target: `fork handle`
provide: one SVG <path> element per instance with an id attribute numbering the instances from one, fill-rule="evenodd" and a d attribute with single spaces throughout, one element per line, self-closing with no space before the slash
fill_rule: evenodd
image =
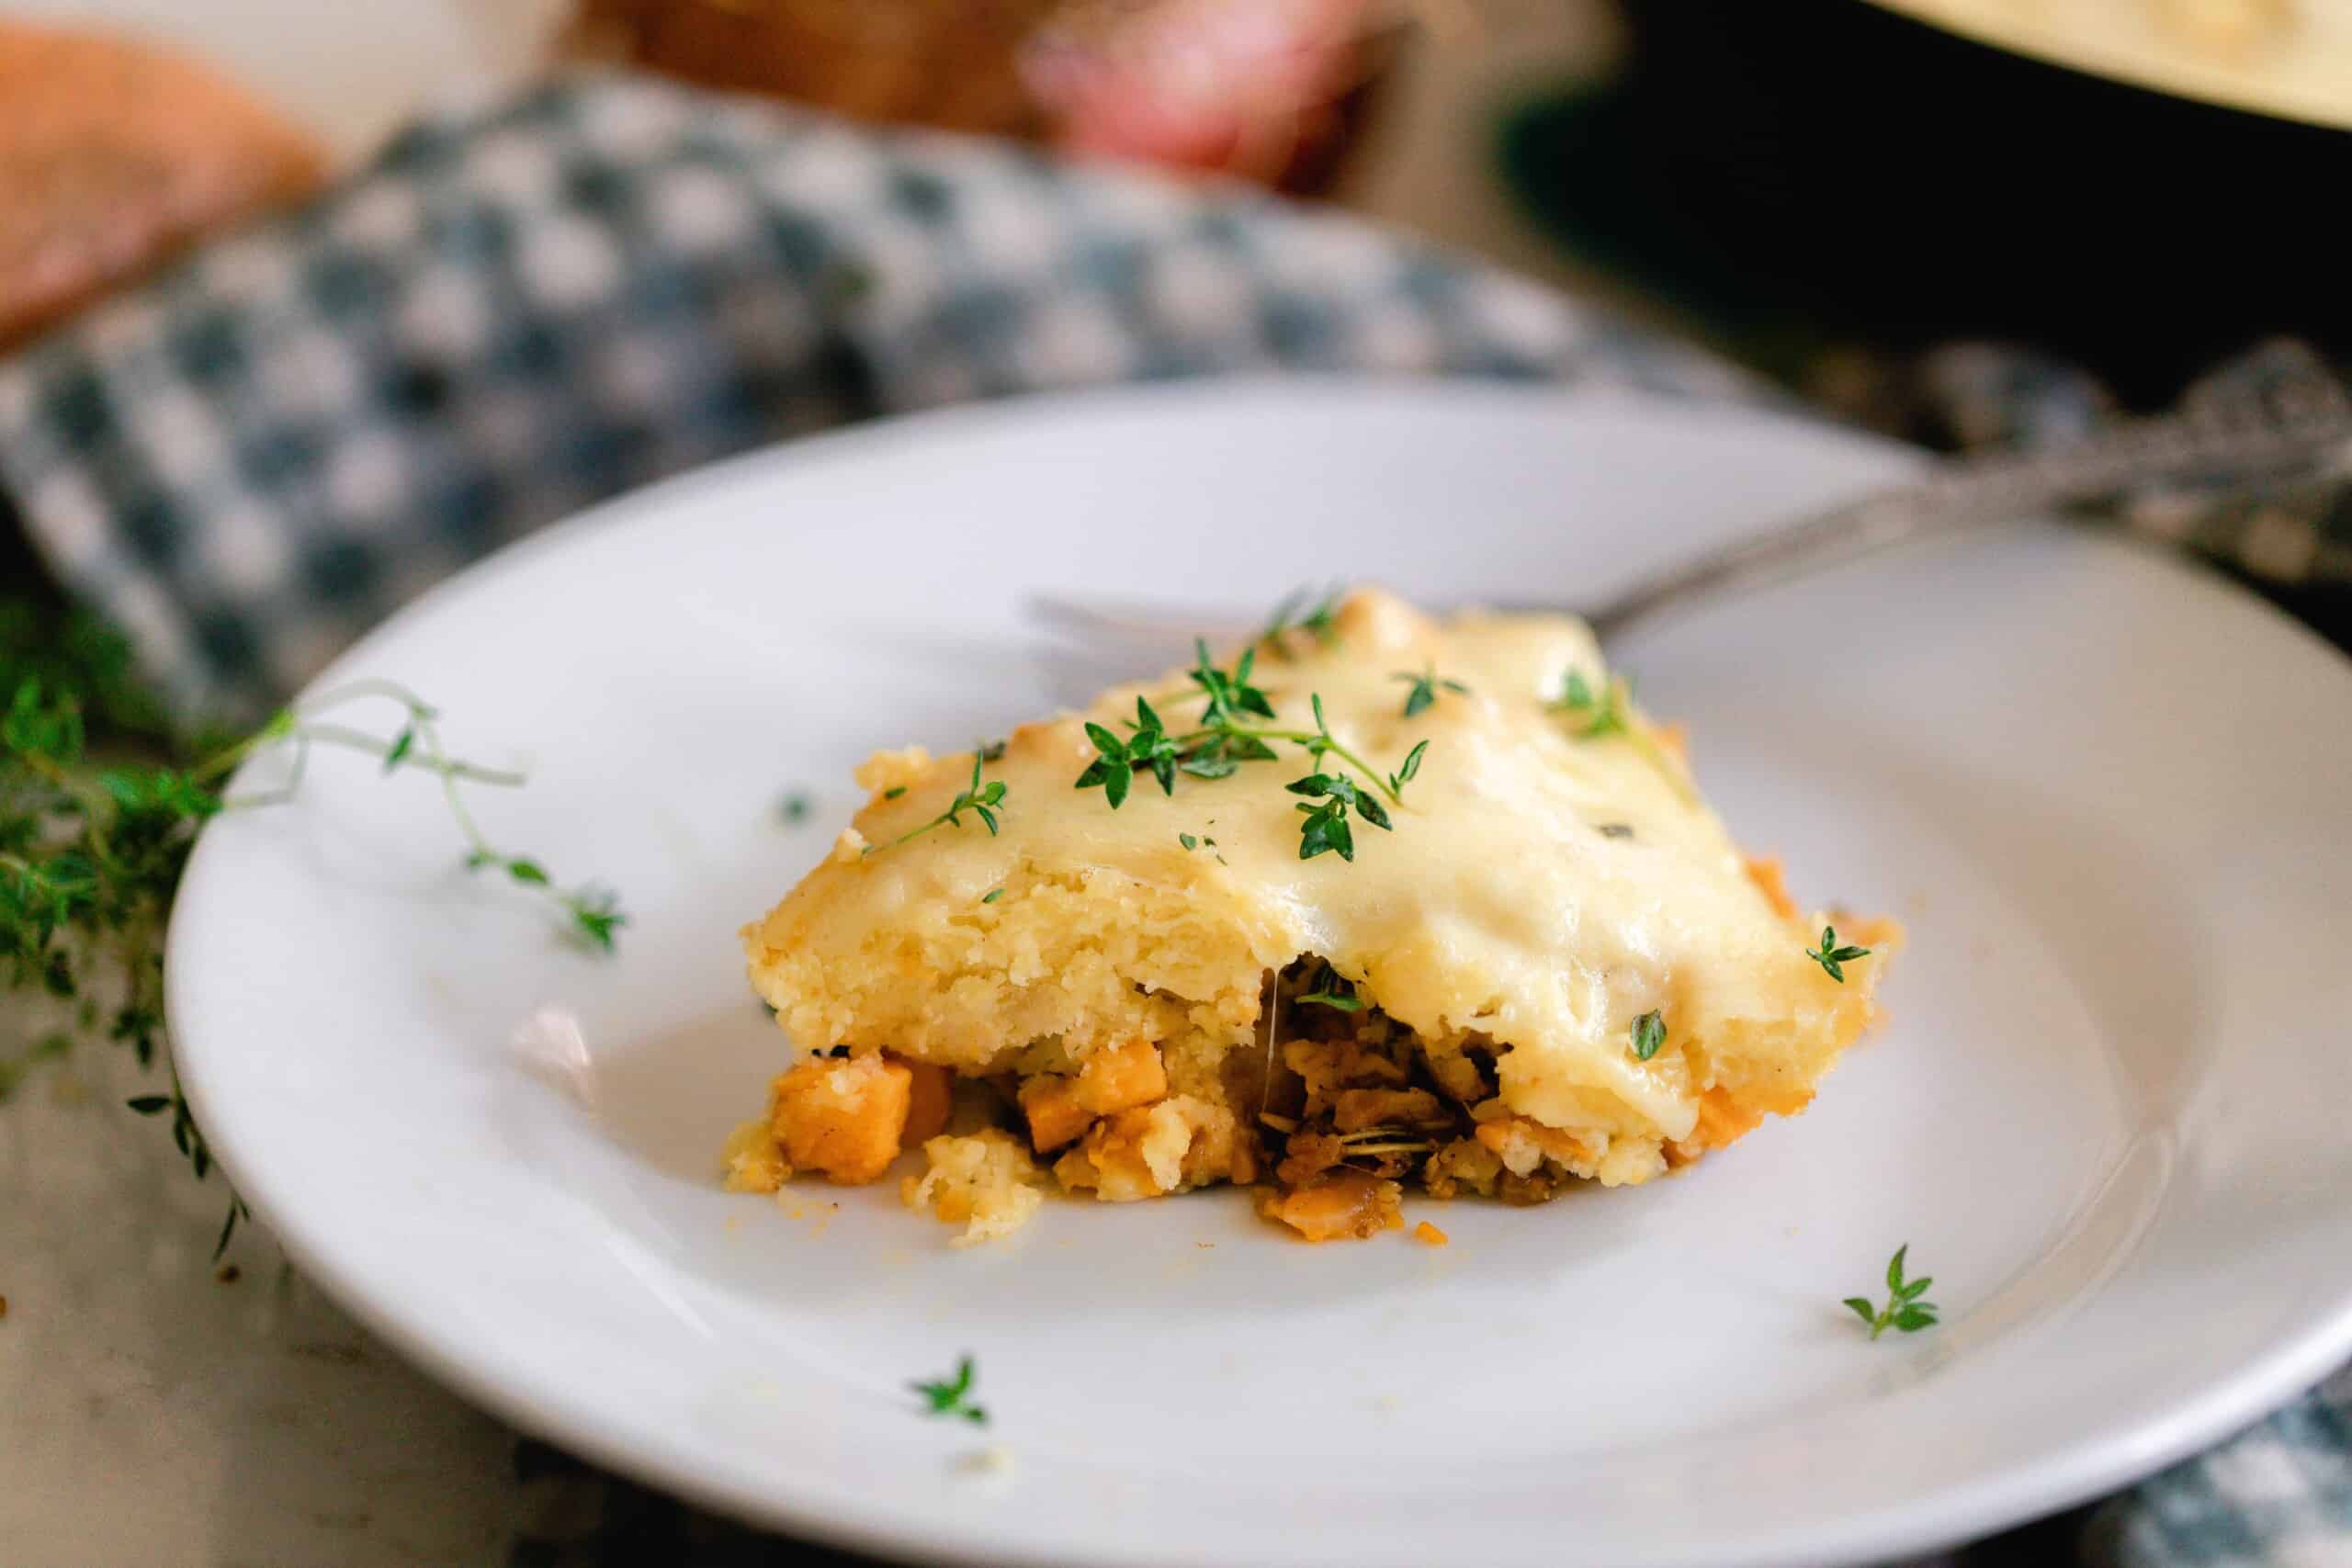
<path id="1" fill-rule="evenodd" d="M 2339 397 L 2317 399 L 2317 406 L 2260 411 L 2259 417 L 2233 419 L 2199 413 L 2136 420 L 2081 444 L 2047 452 L 1994 454 L 1943 461 L 1924 478 L 1760 535 L 1748 536 L 1651 576 L 1583 614 L 1604 641 L 1686 603 L 1758 586 L 1905 541 L 2088 503 L 2146 484 L 2185 480 L 2233 483 L 2352 462 L 2352 407 Z"/>

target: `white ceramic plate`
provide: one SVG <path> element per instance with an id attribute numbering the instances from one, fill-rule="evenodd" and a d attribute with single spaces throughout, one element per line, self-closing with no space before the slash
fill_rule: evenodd
<path id="1" fill-rule="evenodd" d="M 1811 1562 L 1904 1551 L 1986 1530 L 2120 1483 L 2253 1419 L 2352 1351 L 2352 669 L 2269 609 L 2167 557 L 2034 524 L 1882 559 L 1708 611 L 1622 649 L 1655 711 L 1690 721 L 1703 783 L 1745 840 L 1788 855 L 1802 895 L 1901 914 L 1913 934 L 1885 988 L 1893 1022 L 1838 1069 L 1814 1109 L 1669 1181 L 1529 1209 L 1424 1204 L 1453 1243 L 1289 1244 L 1228 1191 L 1130 1208 L 1054 1203 L 1012 1243 L 961 1253 L 884 1186 L 766 1201 L 718 1190 L 715 1153 L 784 1053 L 741 979 L 734 933 L 820 856 L 855 798 L 847 772 L 875 747 L 990 735 L 1047 705 L 1048 672 L 1018 612 L 1028 590 L 1254 604 L 1336 572 L 1429 597 L 1585 595 L 1698 545 L 1899 475 L 1908 459 L 1879 445 L 1753 412 L 1498 388 L 1231 383 L 932 415 L 747 458 L 617 502 L 458 579 L 368 639 L 327 678 L 396 677 L 441 703 L 453 748 L 533 772 L 527 790 L 474 795 L 492 837 L 621 889 L 633 921 L 612 962 L 571 953 L 526 897 L 457 872 L 451 827 L 428 781 L 322 754 L 296 805 L 217 822 L 194 855 L 168 953 L 181 1069 L 228 1169 L 308 1272 L 407 1354 L 530 1429 L 743 1516 L 875 1550 L 972 1562 L 1298 1564 Z M 1867 1344 L 1841 1307 L 1905 1241 L 1946 1313 L 1939 1329 Z M 507 1043 L 542 1002 L 581 1017 L 594 1065 L 577 1086 L 537 1075 Z M 904 1384 L 976 1351 L 989 1429 L 923 1418 Z M 814 796 L 806 826 L 777 822 L 787 786 Z M 984 1439 L 1004 1445 L 1009 1475 L 964 1463 Z"/>

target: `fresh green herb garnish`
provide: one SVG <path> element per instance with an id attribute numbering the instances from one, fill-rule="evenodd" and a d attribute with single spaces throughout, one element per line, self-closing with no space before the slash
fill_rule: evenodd
<path id="1" fill-rule="evenodd" d="M 1563 694 L 1550 705 L 1555 709 L 1578 717 L 1584 721 L 1577 733 L 1583 739 L 1595 739 L 1628 732 L 1625 701 L 1629 691 L 1623 680 L 1606 679 L 1601 691 L 1596 694 L 1580 671 L 1570 669 L 1565 677 Z"/>
<path id="2" fill-rule="evenodd" d="M 1124 740 L 1102 725 L 1089 721 L 1084 728 L 1100 755 L 1074 784 L 1076 789 L 1102 786 L 1111 807 L 1115 810 L 1127 796 L 1136 772 L 1150 771 L 1166 794 L 1172 794 L 1175 773 L 1181 760 L 1179 748 L 1170 740 L 1157 712 L 1140 694 L 1136 700 L 1136 719 L 1125 722 L 1132 734 Z"/>
<path id="3" fill-rule="evenodd" d="M 978 758 L 982 763 L 991 763 L 1001 760 L 1006 752 L 1007 740 L 1001 739 L 981 741 L 976 748 Z"/>
<path id="4" fill-rule="evenodd" d="M 809 797 L 804 793 L 794 791 L 783 795 L 778 804 L 777 814 L 781 821 L 788 825 L 799 823 L 807 818 L 812 808 Z"/>
<path id="5" fill-rule="evenodd" d="M 1255 647 L 1243 650 L 1232 672 L 1227 673 L 1212 661 L 1205 639 L 1195 639 L 1196 663 L 1186 676 L 1200 689 L 1205 700 L 1201 722 L 1204 728 L 1214 731 L 1238 729 L 1244 726 L 1246 714 L 1272 719 L 1276 714 L 1266 694 L 1250 682 L 1256 653 Z"/>
<path id="6" fill-rule="evenodd" d="M 1598 825 L 1597 829 L 1602 836 L 1610 839 L 1629 840 L 1634 838 L 1634 830 L 1630 824 L 1611 822 Z"/>
<path id="7" fill-rule="evenodd" d="M 1309 605 L 1310 589 L 1295 590 L 1279 604 L 1253 645 L 1271 646 L 1279 657 L 1289 659 L 1284 635 L 1296 629 L 1309 632 L 1320 646 L 1330 647 L 1337 639 L 1336 614 L 1346 587 L 1343 583 L 1336 583 L 1328 588 L 1321 599 Z"/>
<path id="8" fill-rule="evenodd" d="M 1667 1040 L 1667 1029 L 1660 1010 L 1653 1010 L 1636 1019 L 1631 1029 L 1634 1054 L 1637 1060 L 1646 1062 L 1652 1059 Z"/>
<path id="9" fill-rule="evenodd" d="M 1298 744 L 1317 765 L 1314 773 L 1289 785 L 1291 792 L 1323 800 L 1322 806 L 1298 807 L 1308 818 L 1302 826 L 1301 859 L 1333 851 L 1351 861 L 1354 845 L 1347 819 L 1350 812 L 1385 830 L 1393 826 L 1374 790 L 1401 806 L 1401 791 L 1419 771 L 1428 742 L 1417 744 L 1397 773 L 1384 777 L 1338 739 L 1329 729 L 1319 694 L 1310 694 L 1314 731 L 1272 728 L 1250 722 L 1252 717 L 1274 718 L 1274 708 L 1264 692 L 1251 683 L 1255 649 L 1244 651 L 1230 672 L 1215 664 L 1204 641 L 1196 639 L 1196 665 L 1186 673 L 1204 701 L 1198 728 L 1174 735 L 1147 699 L 1137 697 L 1136 718 L 1122 721 L 1130 733 L 1124 738 L 1091 720 L 1084 728 L 1098 755 L 1072 784 L 1080 790 L 1101 786 L 1114 810 L 1128 797 L 1136 773 L 1149 772 L 1170 795 L 1179 773 L 1207 780 L 1230 776 L 1243 761 L 1275 760 L 1274 741 Z M 1323 768 L 1326 757 L 1337 757 L 1365 782 Z"/>
<path id="10" fill-rule="evenodd" d="M 905 795 L 908 792 L 908 786 L 902 784 L 893 786 L 884 791 L 882 797 L 885 801 L 893 801 Z"/>
<path id="11" fill-rule="evenodd" d="M 1805 949 L 1805 955 L 1818 963 L 1833 980 L 1842 984 L 1845 978 L 1843 967 L 1845 964 L 1868 955 L 1871 950 L 1865 947 L 1838 944 L 1834 927 L 1825 926 L 1818 949 Z"/>
<path id="12" fill-rule="evenodd" d="M 961 813 L 969 809 L 979 818 L 992 837 L 999 832 L 996 812 L 1007 795 L 1007 786 L 1001 780 L 990 781 L 984 787 L 980 779 L 984 758 L 976 752 L 969 785 L 954 798 L 948 808 L 934 818 L 884 844 L 865 846 L 861 858 L 904 844 L 913 839 L 942 827 L 961 827 Z"/>
<path id="13" fill-rule="evenodd" d="M 1194 835 L 1187 832 L 1180 832 L 1178 836 L 1180 842 L 1188 852 L 1199 849 L 1207 849 L 1221 864 L 1230 864 L 1218 850 L 1217 841 L 1213 838 Z"/>
<path id="14" fill-rule="evenodd" d="M 1414 746 L 1408 753 L 1404 763 L 1398 771 L 1388 777 L 1389 791 L 1393 796 L 1399 796 L 1403 786 L 1416 776 L 1429 744 L 1425 739 Z"/>
<path id="15" fill-rule="evenodd" d="M 980 902 L 984 904 L 994 904 L 1003 897 L 1005 890 L 1002 886 L 998 886 L 982 896 Z"/>
<path id="16" fill-rule="evenodd" d="M 909 1386 L 927 1402 L 927 1413 L 935 1416 L 959 1416 L 976 1425 L 985 1425 L 989 1419 L 984 1408 L 970 1402 L 969 1396 L 975 1380 L 976 1365 L 974 1358 L 967 1354 L 960 1359 L 953 1379 L 913 1382 Z"/>
<path id="17" fill-rule="evenodd" d="M 1432 666 L 1417 675 L 1410 672 L 1396 672 L 1391 678 L 1409 682 L 1411 688 L 1403 706 L 1402 717 L 1414 718 L 1435 704 L 1439 688 L 1460 694 L 1468 694 L 1470 689 L 1459 681 L 1436 676 Z"/>
<path id="18" fill-rule="evenodd" d="M 299 783 L 309 743 L 315 741 L 379 752 L 387 773 L 407 764 L 439 775 L 446 802 L 468 847 L 464 863 L 468 870 L 503 870 L 513 883 L 542 893 L 564 916 L 571 934 L 594 950 L 611 952 L 616 931 L 628 922 L 612 892 L 591 884 L 560 889 L 537 860 L 496 850 L 481 831 L 456 787 L 460 780 L 510 786 L 525 783 L 522 774 L 481 768 L 447 757 L 435 727 L 438 713 L 403 687 L 381 680 L 362 680 L 315 699 L 303 713 L 283 712 L 254 737 L 199 765 L 192 776 L 202 777 L 214 768 L 223 772 L 247 752 L 283 739 L 294 747 L 293 776 L 283 788 L 255 798 L 255 804 L 287 799 Z M 369 734 L 318 722 L 312 716 L 347 702 L 388 698 L 406 710 L 403 727 L 389 744 Z M 247 803 L 232 798 L 222 804 L 234 807 Z"/>
<path id="19" fill-rule="evenodd" d="M 1905 1334 L 1933 1326 L 1939 1320 L 1939 1308 L 1933 1303 L 1920 1299 L 1932 1283 L 1932 1276 L 1906 1282 L 1904 1277 L 1907 1243 L 1898 1248 L 1890 1260 L 1884 1279 L 1890 1294 L 1883 1307 L 1876 1307 L 1864 1296 L 1847 1297 L 1842 1303 L 1869 1327 L 1871 1339 L 1874 1341 L 1890 1326 Z"/>
<path id="20" fill-rule="evenodd" d="M 1697 798 L 1681 765 L 1630 712 L 1631 682 L 1620 677 L 1609 677 L 1598 694 L 1580 671 L 1571 668 L 1564 678 L 1562 694 L 1546 705 L 1555 711 L 1566 713 L 1582 720 L 1575 734 L 1581 739 L 1598 739 L 1612 736 L 1623 737 L 1655 768 L 1680 797 L 1695 804 Z"/>
<path id="21" fill-rule="evenodd" d="M 0 688 L 10 694 L 0 715 L 0 987 L 76 1004 L 71 1026 L 49 1032 L 20 1055 L 0 1061 L 0 1097 L 37 1062 L 66 1055 L 78 1035 L 103 1035 L 130 1049 L 141 1066 L 153 1068 L 164 1044 L 163 939 L 166 915 L 198 830 L 215 816 L 291 800 L 314 745 L 356 750 L 376 757 L 386 773 L 414 769 L 437 776 L 465 843 L 469 867 L 494 866 L 554 903 L 575 938 L 607 951 L 624 919 L 610 894 L 590 886 L 560 889 L 539 861 L 494 849 L 478 829 L 460 792 L 461 784 L 516 786 L 522 776 L 449 758 L 441 746 L 435 710 L 407 690 L 382 681 L 362 681 L 277 715 L 243 739 L 183 742 L 130 673 L 128 646 L 103 627 L 78 618 L 53 628 L 26 606 L 0 606 Z M 131 1096 L 128 1107 L 143 1117 L 168 1117 L 173 1140 L 200 1180 L 209 1176 L 215 1161 L 174 1074 L 165 1092 Z M 267 791 L 224 796 L 220 783 L 246 759 L 276 750 L 290 756 L 286 783 Z M 371 700 L 396 705 L 401 723 L 389 737 L 336 722 L 330 712 Z M 248 1212 L 232 1191 L 215 1247 L 218 1258 Z"/>
<path id="22" fill-rule="evenodd" d="M 1307 988 L 1295 998 L 1296 1003 L 1318 1005 L 1351 1013 L 1362 1010 L 1364 1004 L 1357 994 L 1355 985 L 1340 976 L 1328 960 L 1317 958 L 1311 975 L 1299 983 Z"/>
<path id="23" fill-rule="evenodd" d="M 1363 819 L 1385 830 L 1393 830 L 1390 819 L 1376 797 L 1359 789 L 1349 776 L 1317 772 L 1285 786 L 1292 793 L 1320 799 L 1323 803 L 1315 807 L 1300 801 L 1296 808 L 1305 814 L 1299 859 L 1308 860 L 1327 852 L 1337 852 L 1343 861 L 1353 861 L 1354 840 L 1347 819 L 1351 808 Z"/>

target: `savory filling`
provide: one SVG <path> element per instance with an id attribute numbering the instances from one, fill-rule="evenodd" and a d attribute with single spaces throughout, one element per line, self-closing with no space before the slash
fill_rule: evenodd
<path id="1" fill-rule="evenodd" d="M 1479 1033 L 1433 1043 L 1368 1003 L 1324 961 L 1309 956 L 1268 977 L 1256 1041 L 1213 1055 L 1185 1052 L 1174 1083 L 1162 1049 L 1145 1040 L 1094 1051 L 1073 1064 L 1049 1041 L 1018 1053 L 1007 1069 L 966 1076 L 876 1051 L 854 1055 L 837 1046 L 776 1078 L 767 1116 L 741 1129 L 728 1149 L 729 1187 L 769 1191 L 803 1170 L 850 1185 L 878 1180 L 903 1148 L 922 1148 L 927 1169 L 901 1182 L 904 1201 L 966 1228 L 959 1244 L 1003 1235 L 1027 1221 L 1048 1186 L 1115 1202 L 1150 1198 L 1220 1182 L 1265 1186 L 1260 1212 L 1310 1240 L 1363 1237 L 1398 1227 L 1407 1183 L 1440 1200 L 1468 1193 L 1521 1205 L 1549 1201 L 1573 1178 L 1602 1177 L 1609 1137 L 1558 1130 L 1509 1111 L 1498 1097 L 1498 1045 Z M 1668 1146 L 1665 1164 L 1699 1152 Z"/>

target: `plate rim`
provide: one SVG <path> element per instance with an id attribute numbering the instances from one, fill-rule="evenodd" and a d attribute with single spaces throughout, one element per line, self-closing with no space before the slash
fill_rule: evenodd
<path id="1" fill-rule="evenodd" d="M 1777 407 L 1670 397 L 1617 384 L 1445 380 L 1348 375 L 1272 374 L 1044 392 L 887 416 L 833 431 L 792 437 L 696 467 L 599 502 L 539 528 L 434 583 L 343 650 L 303 688 L 304 695 L 337 682 L 385 641 L 454 598 L 529 570 L 543 553 L 563 550 L 765 474 L 787 475 L 799 464 L 859 458 L 906 443 L 1008 431 L 1097 412 L 1306 400 L 1327 412 L 1343 404 L 1401 401 L 1568 409 L 1598 405 L 1728 427 L 1761 427 L 1895 466 L 1918 455 L 1896 443 Z M 1011 1565 L 1103 1562 L 1052 1542 L 1030 1542 L 1001 1524 L 955 1537 L 882 1511 L 844 1513 L 822 1495 L 774 1487 L 754 1492 L 698 1468 L 669 1435 L 614 1428 L 567 1390 L 502 1380 L 499 1370 L 366 1291 L 275 1194 L 245 1179 L 257 1168 L 220 1117 L 190 1030 L 183 953 L 191 924 L 175 917 L 220 874 L 220 835 L 206 830 L 193 848 L 176 896 L 165 942 L 165 1008 L 185 1092 L 227 1177 L 298 1269 L 344 1311 L 432 1379 L 512 1426 L 729 1517 L 855 1551 L 905 1559 Z M 2352 1356 L 2352 1292 L 2308 1325 L 2160 1414 L 2086 1434 L 2030 1471 L 1987 1470 L 1973 1479 L 1844 1518 L 1820 1517 L 1779 1526 L 1739 1553 L 1709 1562 L 1766 1565 L 1849 1562 L 1925 1551 L 2045 1515 L 2119 1489 L 2222 1440 L 2296 1397 Z M 2199 596 L 2236 615 L 2251 612 L 2352 673 L 2352 659 L 2278 605 L 2181 551 L 2124 536 Z M 1189 1558 L 1143 1541 L 1116 1561 L 1176 1568 Z"/>

